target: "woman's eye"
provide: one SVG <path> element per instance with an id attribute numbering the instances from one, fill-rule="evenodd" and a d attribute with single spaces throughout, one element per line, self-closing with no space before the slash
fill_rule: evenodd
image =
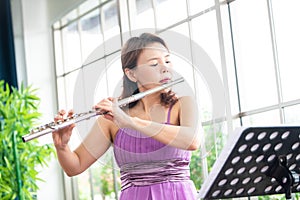
<path id="1" fill-rule="evenodd" d="M 158 66 L 158 63 L 153 63 L 155 64 L 150 64 L 150 66 L 154 67 Z"/>
<path id="2" fill-rule="evenodd" d="M 170 61 L 166 61 L 166 64 L 170 64 L 172 62 Z"/>

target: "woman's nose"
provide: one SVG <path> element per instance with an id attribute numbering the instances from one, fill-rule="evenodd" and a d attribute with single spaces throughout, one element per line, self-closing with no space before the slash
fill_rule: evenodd
<path id="1" fill-rule="evenodd" d="M 169 72 L 169 69 L 167 65 L 165 64 L 161 64 L 161 71 L 162 73 L 166 73 Z"/>

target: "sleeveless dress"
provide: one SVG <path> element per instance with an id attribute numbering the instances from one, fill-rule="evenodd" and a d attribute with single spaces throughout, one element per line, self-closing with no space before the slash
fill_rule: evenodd
<path id="1" fill-rule="evenodd" d="M 189 165 L 191 156 L 191 152 L 166 145 L 133 129 L 123 128 L 118 130 L 114 143 L 114 154 L 117 163 L 120 168 L 121 178 L 121 191 L 120 200 L 195 200 L 197 193 L 194 184 L 190 179 L 190 170 Z M 171 107 L 169 108 L 167 124 L 169 124 L 170 118 Z"/>

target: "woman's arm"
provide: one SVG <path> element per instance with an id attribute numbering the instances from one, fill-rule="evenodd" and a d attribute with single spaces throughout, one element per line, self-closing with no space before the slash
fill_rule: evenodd
<path id="1" fill-rule="evenodd" d="M 117 105 L 116 99 L 112 105 L 112 102 L 107 102 L 106 106 L 103 106 L 102 109 L 111 113 L 105 117 L 111 120 L 118 126 L 121 127 L 126 127 L 137 130 L 143 133 L 148 136 L 153 138 L 165 144 L 171 145 L 181 149 L 194 150 L 198 149 L 200 142 L 200 131 L 202 131 L 200 124 L 201 123 L 197 112 L 198 110 L 195 102 L 192 97 L 185 96 L 187 97 L 181 97 L 178 102 L 173 106 L 179 106 L 179 115 L 180 125 L 168 125 L 155 122 L 149 120 L 145 120 L 135 117 L 131 117 L 123 112 Z"/>
<path id="2" fill-rule="evenodd" d="M 190 150 L 195 150 L 199 148 L 200 142 L 200 135 L 199 131 L 200 131 L 197 127 L 198 123 L 201 123 L 198 117 L 197 108 L 194 100 L 190 97 L 185 96 L 180 98 L 179 100 L 180 112 L 179 111 L 180 124 L 179 126 L 173 125 L 168 125 L 146 120 L 141 119 L 136 117 L 132 118 L 132 123 L 129 124 L 130 128 L 135 129 L 165 144 L 171 145 L 178 148 Z"/>
<path id="3" fill-rule="evenodd" d="M 57 155 L 61 166 L 68 176 L 74 176 L 83 172 L 100 157 L 104 154 L 111 145 L 110 130 L 110 126 L 111 122 L 103 117 L 99 117 L 86 137 L 80 145 L 73 151 L 71 151 L 67 143 L 69 140 L 70 135 L 71 137 L 71 132 L 74 126 L 68 127 L 67 128 L 53 133 L 53 138 L 56 149 Z M 66 142 L 62 142 L 64 139 L 64 137 L 68 137 Z M 69 128 L 69 130 L 65 129 Z"/>

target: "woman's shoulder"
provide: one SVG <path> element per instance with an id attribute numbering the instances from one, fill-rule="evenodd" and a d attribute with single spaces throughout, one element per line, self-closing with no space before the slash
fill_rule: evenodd
<path id="1" fill-rule="evenodd" d="M 181 96 L 177 98 L 179 99 L 177 100 L 182 100 L 180 101 L 185 100 L 192 100 L 195 98 L 191 96 Z"/>
<path id="2" fill-rule="evenodd" d="M 119 129 L 117 125 L 113 122 L 111 120 L 107 119 L 103 116 L 99 116 L 97 120 L 97 122 L 100 126 L 103 132 L 109 137 L 112 142 L 114 137 L 114 136 L 118 130 Z"/>
<path id="3" fill-rule="evenodd" d="M 191 111 L 189 112 L 196 111 L 197 106 L 196 102 L 195 97 L 189 96 L 182 96 L 178 98 L 178 100 L 175 105 L 177 107 L 178 111 L 187 110 Z"/>
<path id="4" fill-rule="evenodd" d="M 185 104 L 191 104 L 189 103 L 194 104 L 195 104 L 195 97 L 189 96 L 180 96 L 179 98 L 178 96 L 178 101 L 175 103 L 180 105 Z"/>
<path id="5" fill-rule="evenodd" d="M 189 96 L 182 96 L 178 97 L 178 99 L 175 104 L 172 105 L 172 110 L 176 110 L 179 111 L 184 107 L 187 105 L 195 105 L 195 101 L 193 97 Z"/>

